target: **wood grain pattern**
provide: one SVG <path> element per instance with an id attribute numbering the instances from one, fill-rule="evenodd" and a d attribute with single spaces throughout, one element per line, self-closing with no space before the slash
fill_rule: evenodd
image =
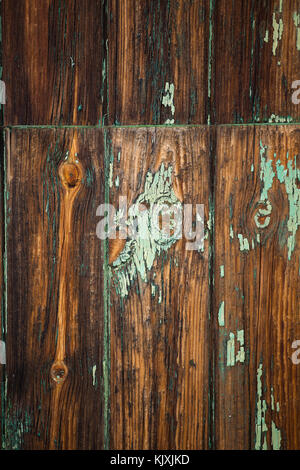
<path id="1" fill-rule="evenodd" d="M 208 448 L 210 419 L 209 404 L 209 260 L 208 240 L 206 240 L 204 253 L 186 250 L 186 239 L 179 240 L 166 251 L 156 252 L 152 267 L 147 272 L 144 280 L 142 266 L 151 251 L 148 247 L 142 254 L 138 247 L 134 264 L 138 275 L 133 277 L 126 294 L 122 291 L 122 285 L 118 276 L 112 276 L 111 288 L 111 449 L 193 449 Z M 110 192 L 110 203 L 118 204 L 120 195 L 127 196 L 129 208 L 143 192 L 148 171 L 154 174 L 161 169 L 162 162 L 165 168 L 172 166 L 174 191 L 181 202 L 193 204 L 205 204 L 205 216 L 208 220 L 209 182 L 209 130 L 205 129 L 127 129 L 111 130 L 109 136 L 110 153 L 113 164 L 113 182 Z M 116 241 L 109 246 L 114 259 L 118 259 L 122 245 L 115 249 Z M 123 272 L 131 278 L 132 269 L 125 265 Z M 115 187 L 115 181 L 119 181 L 119 186 Z M 113 258 L 110 264 L 113 270 Z"/>
<path id="2" fill-rule="evenodd" d="M 110 0 L 109 5 L 110 16 L 109 29 L 109 124 L 163 124 L 169 121 L 182 124 L 206 122 L 207 66 L 208 43 L 206 39 L 208 35 L 209 2 L 200 0 L 195 2 L 190 0 L 165 1 L 137 0 Z M 169 86 L 174 86 L 174 91 L 170 90 Z"/>
<path id="3" fill-rule="evenodd" d="M 300 122 L 299 105 L 293 104 L 292 95 L 295 90 L 291 86 L 300 76 L 300 53 L 298 17 L 300 9 L 300 0 L 255 0 L 251 1 L 235 0 L 229 2 L 225 0 L 215 0 L 212 18 L 212 28 L 213 48 L 211 90 L 212 99 L 211 108 L 211 122 L 216 123 L 295 122 Z"/>
<path id="4" fill-rule="evenodd" d="M 105 33 L 106 29 L 105 16 L 105 3 L 101 0 L 85 1 L 61 0 L 17 0 L 13 2 L 6 0 L 2 1 L 3 28 L 3 79 L 6 83 L 7 91 L 7 103 L 5 107 L 5 125 L 95 125 L 102 122 L 107 109 Z"/>
<path id="5" fill-rule="evenodd" d="M 7 347 L 9 360 L 7 366 L 7 392 L 4 448 L 14 449 L 79 449 L 102 448 L 104 444 L 103 427 L 103 294 L 103 259 L 102 246 L 95 233 L 97 205 L 104 199 L 103 140 L 102 132 L 68 130 L 64 131 L 42 130 L 16 130 L 7 134 L 6 150 L 7 154 L 8 216 L 7 236 L 8 256 L 8 302 Z M 80 178 L 73 172 L 75 167 L 80 168 Z M 60 368 L 58 361 L 63 361 L 65 366 Z M 74 168 L 70 177 L 70 164 Z M 59 177 L 63 173 L 66 179 Z"/>
<path id="6" fill-rule="evenodd" d="M 293 238 L 293 223 L 299 222 L 299 128 L 291 126 L 283 127 L 221 127 L 217 129 L 215 197 L 215 261 L 214 266 L 215 282 L 214 303 L 216 342 L 217 348 L 215 370 L 216 409 L 215 413 L 216 449 L 277 449 L 299 449 L 300 428 L 298 418 L 300 410 L 299 394 L 297 388 L 300 382 L 300 367 L 292 362 L 292 343 L 300 337 L 299 308 L 299 233 Z M 224 302 L 224 317 L 222 313 L 222 302 Z"/>

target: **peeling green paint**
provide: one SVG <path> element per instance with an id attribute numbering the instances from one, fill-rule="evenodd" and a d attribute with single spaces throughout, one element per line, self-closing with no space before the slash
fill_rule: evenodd
<path id="1" fill-rule="evenodd" d="M 299 52 L 300 50 L 300 13 L 294 12 L 293 16 L 293 20 L 296 28 L 297 28 L 296 39 L 296 47 Z"/>
<path id="2" fill-rule="evenodd" d="M 282 37 L 284 27 L 282 18 L 279 18 L 278 23 L 276 19 L 276 14 L 274 11 L 273 15 L 273 19 L 272 23 L 273 29 L 273 44 L 272 51 L 274 56 L 276 55 L 276 51 L 278 46 L 279 41 L 283 38 Z"/>
<path id="3" fill-rule="evenodd" d="M 260 174 L 260 178 L 263 184 L 260 201 L 265 203 L 267 209 L 259 209 L 258 213 L 255 216 L 255 220 L 256 224 L 259 228 L 263 228 L 269 225 L 270 221 L 270 215 L 272 211 L 272 206 L 268 199 L 268 191 L 272 188 L 274 179 L 276 176 L 280 183 L 284 183 L 289 204 L 289 215 L 287 223 L 287 229 L 290 234 L 287 240 L 288 254 L 288 259 L 290 260 L 295 247 L 295 240 L 297 231 L 300 224 L 300 189 L 298 188 L 297 181 L 300 180 L 300 170 L 297 169 L 296 156 L 295 156 L 293 161 L 287 152 L 287 161 L 286 168 L 278 158 L 275 165 L 276 169 L 274 172 L 273 168 L 274 160 L 267 160 L 266 155 L 266 149 L 260 141 L 260 163 L 261 169 Z M 260 224 L 258 218 L 261 216 L 267 216 L 264 223 Z M 274 158 L 276 159 L 276 154 L 274 154 Z"/>
<path id="4" fill-rule="evenodd" d="M 244 339 L 244 330 L 238 330 L 237 333 L 237 340 L 240 344 L 240 347 L 237 353 L 236 358 L 236 362 L 244 363 L 245 362 L 245 358 Z"/>
<path id="5" fill-rule="evenodd" d="M 223 278 L 224 278 L 224 265 L 221 265 L 220 268 L 220 277 Z"/>
<path id="6" fill-rule="evenodd" d="M 257 399 L 256 406 L 255 437 L 255 450 L 268 450 L 267 441 L 267 434 L 269 429 L 266 423 L 266 414 L 268 410 L 268 406 L 266 400 L 262 398 L 265 391 L 263 388 L 263 366 L 261 362 L 257 370 Z M 281 431 L 277 428 L 275 423 L 272 418 L 271 425 L 271 446 L 273 450 L 280 450 L 281 446 Z M 275 412 L 275 402 L 273 392 L 273 388 L 271 388 L 271 410 Z M 279 412 L 280 408 L 277 401 L 276 411 Z"/>
<path id="7" fill-rule="evenodd" d="M 244 238 L 242 234 L 238 234 L 238 237 L 240 245 L 240 251 L 249 251 L 250 247 L 249 248 L 249 243 L 247 238 Z"/>
<path id="8" fill-rule="evenodd" d="M 181 204 L 177 198 L 172 187 L 172 175 L 173 169 L 170 164 L 167 169 L 163 162 L 158 171 L 153 175 L 150 170 L 147 174 L 143 192 L 137 199 L 134 205 L 129 211 L 129 216 L 127 222 L 127 226 L 132 226 L 136 217 L 139 217 L 139 236 L 136 238 L 127 239 L 124 248 L 117 259 L 111 264 L 111 276 L 117 291 L 122 298 L 128 295 L 130 287 L 139 274 L 143 282 L 147 282 L 147 272 L 151 270 L 156 256 L 160 255 L 163 251 L 167 251 L 177 240 L 176 236 L 163 237 L 160 231 L 154 230 L 151 224 L 151 219 L 150 215 L 155 204 L 171 204 L 180 208 Z M 139 204 L 146 204 L 150 208 L 141 213 L 139 210 Z"/>
<path id="9" fill-rule="evenodd" d="M 174 124 L 174 118 L 173 118 L 175 113 L 174 98 L 174 92 L 175 88 L 173 83 L 166 82 L 165 87 L 165 94 L 163 97 L 162 102 L 163 106 L 168 107 L 169 107 L 171 112 L 172 118 L 165 121 L 165 124 Z"/>
<path id="10" fill-rule="evenodd" d="M 220 304 L 219 308 L 218 317 L 219 326 L 224 326 L 225 324 L 224 311 L 225 303 L 223 300 Z"/>
<path id="11" fill-rule="evenodd" d="M 230 338 L 227 342 L 227 365 L 228 367 L 236 365 L 235 364 L 235 335 L 231 332 L 230 331 L 229 338 Z"/>
<path id="12" fill-rule="evenodd" d="M 268 122 L 271 123 L 289 123 L 293 122 L 293 120 L 292 116 L 281 116 L 273 114 L 269 117 Z"/>

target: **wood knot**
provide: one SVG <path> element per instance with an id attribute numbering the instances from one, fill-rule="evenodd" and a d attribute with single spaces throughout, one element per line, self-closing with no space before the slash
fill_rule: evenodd
<path id="1" fill-rule="evenodd" d="M 57 383 L 57 384 L 61 384 L 66 380 L 68 373 L 68 369 L 66 365 L 65 365 L 63 361 L 59 361 L 55 363 L 54 363 L 51 368 L 50 375 L 53 381 Z"/>
<path id="2" fill-rule="evenodd" d="M 60 174 L 61 178 L 62 181 L 65 187 L 70 188 L 75 188 L 78 184 L 80 180 L 81 174 L 80 168 L 74 163 L 64 163 L 61 168 Z"/>

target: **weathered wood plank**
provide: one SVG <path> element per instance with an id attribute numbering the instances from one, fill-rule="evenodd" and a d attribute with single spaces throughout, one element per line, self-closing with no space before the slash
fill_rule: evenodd
<path id="1" fill-rule="evenodd" d="M 201 0 L 154 1 L 148 0 L 109 0 L 109 30 L 108 34 L 109 56 L 109 124 L 161 124 L 172 122 L 180 124 L 199 123 L 206 123 L 207 73 L 209 2 Z"/>
<path id="2" fill-rule="evenodd" d="M 209 343 L 209 247 L 206 238 L 204 251 L 187 251 L 186 239 L 175 240 L 170 237 L 170 245 L 157 242 L 130 244 L 130 239 L 110 241 L 110 266 L 112 279 L 110 288 L 111 324 L 111 449 L 200 449 L 209 447 Z M 111 171 L 110 184 L 110 203 L 118 206 L 120 196 L 127 196 L 129 208 L 137 200 L 150 210 L 152 203 L 169 203 L 173 200 L 188 204 L 204 204 L 207 221 L 210 191 L 209 154 L 209 130 L 205 128 L 189 129 L 112 129 L 109 133 L 107 143 Z M 168 172 L 172 168 L 172 186 L 168 185 Z"/>
<path id="3" fill-rule="evenodd" d="M 95 125 L 103 121 L 107 106 L 106 78 L 107 68 L 105 47 L 106 37 L 105 1 L 101 0 L 86 1 L 58 0 L 17 0 L 13 2 L 9 0 L 2 0 L 3 26 L 3 78 L 7 87 L 7 103 L 5 109 L 5 125 L 12 125 L 59 125 Z"/>
<path id="4" fill-rule="evenodd" d="M 103 248 L 96 235 L 96 208 L 104 199 L 103 135 L 101 130 L 16 130 L 7 133 L 6 150 L 8 199 L 7 203 L 8 299 L 7 349 L 7 385 L 4 448 L 9 449 L 101 449 L 104 444 L 104 405 L 103 362 L 104 358 L 103 277 Z"/>
<path id="5" fill-rule="evenodd" d="M 0 323 L 0 340 L 5 343 L 6 339 L 5 332 L 6 316 L 5 293 L 5 266 L 6 262 L 5 257 L 5 212 L 4 208 L 5 200 L 5 183 L 4 152 L 4 134 L 2 130 L 0 134 L 0 205 L 0 225 L 1 229 L 0 234 L 0 251 L 1 255 L 0 274 L 0 304 L 1 308 Z M 5 386 L 5 365 L 0 363 L 0 448 L 2 448 L 2 439 L 4 427 L 4 418 L 3 414 Z"/>
<path id="6" fill-rule="evenodd" d="M 292 87 L 293 82 L 300 79 L 300 0 L 255 0 L 251 1 L 237 0 L 217 0 L 212 2 L 214 6 L 211 25 L 212 48 L 211 107 L 211 123 L 296 122 L 300 121 L 300 105 L 292 102 L 292 96 L 295 91 Z"/>
<path id="7" fill-rule="evenodd" d="M 292 347 L 293 342 L 300 339 L 299 298 L 299 222 L 300 193 L 299 186 L 299 128 L 292 126 L 244 127 L 218 127 L 217 134 L 215 184 L 215 221 L 214 294 L 215 342 L 217 346 L 215 365 L 215 431 L 215 447 L 221 449 L 278 449 L 299 449 L 300 430 L 298 417 L 300 412 L 299 394 L 297 388 L 300 382 L 300 365 L 292 362 L 292 355 L 296 352 Z"/>

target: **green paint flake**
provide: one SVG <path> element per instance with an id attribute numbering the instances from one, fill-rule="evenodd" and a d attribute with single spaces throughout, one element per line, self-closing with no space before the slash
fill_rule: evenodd
<path id="1" fill-rule="evenodd" d="M 272 423 L 272 430 L 271 428 L 272 434 L 272 446 L 273 450 L 280 450 L 281 446 L 281 431 L 278 429 L 277 428 L 273 420 Z"/>
<path id="2" fill-rule="evenodd" d="M 262 379 L 263 369 L 261 362 L 257 370 L 257 394 L 256 411 L 255 434 L 255 449 L 258 450 L 264 449 L 266 451 L 266 447 L 262 445 L 263 434 L 267 432 L 268 429 L 265 422 L 266 402 L 262 398 Z"/>
<path id="3" fill-rule="evenodd" d="M 291 123 L 293 120 L 292 116 L 281 116 L 273 114 L 272 114 L 268 120 L 269 123 Z"/>
<path id="4" fill-rule="evenodd" d="M 220 277 L 223 278 L 224 278 L 224 265 L 221 265 L 220 268 Z"/>
<path id="5" fill-rule="evenodd" d="M 230 338 L 227 342 L 227 367 L 230 367 L 235 365 L 235 335 L 231 332 L 230 331 L 229 338 Z"/>
<path id="6" fill-rule="evenodd" d="M 236 362 L 244 363 L 245 362 L 245 358 L 244 341 L 244 330 L 238 330 L 237 333 L 237 340 L 240 344 L 240 348 L 236 356 Z"/>
<path id="7" fill-rule="evenodd" d="M 117 292 L 123 298 L 129 294 L 129 290 L 132 284 L 139 275 L 144 282 L 147 282 L 147 274 L 152 268 L 155 258 L 170 248 L 177 240 L 176 235 L 164 236 L 160 230 L 156 230 L 151 225 L 151 216 L 154 205 L 159 204 L 170 204 L 181 208 L 181 203 L 177 198 L 172 187 L 172 175 L 173 169 L 171 165 L 167 167 L 162 163 L 159 170 L 154 174 L 149 171 L 147 174 L 143 193 L 138 197 L 133 206 L 129 210 L 129 215 L 126 223 L 129 227 L 134 225 L 137 216 L 139 220 L 139 236 L 135 238 L 128 238 L 123 249 L 118 258 L 114 261 L 110 267 L 111 275 Z M 148 209 L 141 212 L 139 211 L 139 205 L 146 205 Z"/>
<path id="8" fill-rule="evenodd" d="M 250 248 L 249 243 L 247 238 L 244 238 L 242 234 L 238 234 L 238 237 L 240 245 L 240 251 L 249 251 Z"/>
<path id="9" fill-rule="evenodd" d="M 296 47 L 299 52 L 300 50 L 300 13 L 294 12 L 293 16 L 293 20 L 296 28 L 297 28 L 296 39 Z"/>
<path id="10" fill-rule="evenodd" d="M 220 304 L 218 314 L 218 318 L 219 326 L 223 326 L 225 325 L 225 321 L 224 312 L 225 303 L 223 300 Z"/>
<path id="11" fill-rule="evenodd" d="M 279 42 L 282 38 L 283 31 L 284 27 L 282 18 L 279 18 L 278 23 L 276 19 L 276 14 L 274 11 L 273 15 L 273 19 L 272 23 L 273 29 L 273 44 L 272 51 L 274 56 L 276 56 L 276 52 L 278 45 Z"/>
<path id="12" fill-rule="evenodd" d="M 166 107 L 169 107 L 171 111 L 172 118 L 165 121 L 165 124 L 174 124 L 174 120 L 173 117 L 175 113 L 174 98 L 174 94 L 175 88 L 173 83 L 169 84 L 169 82 L 166 82 L 165 87 L 165 94 L 163 97 L 162 101 L 162 105 Z"/>

